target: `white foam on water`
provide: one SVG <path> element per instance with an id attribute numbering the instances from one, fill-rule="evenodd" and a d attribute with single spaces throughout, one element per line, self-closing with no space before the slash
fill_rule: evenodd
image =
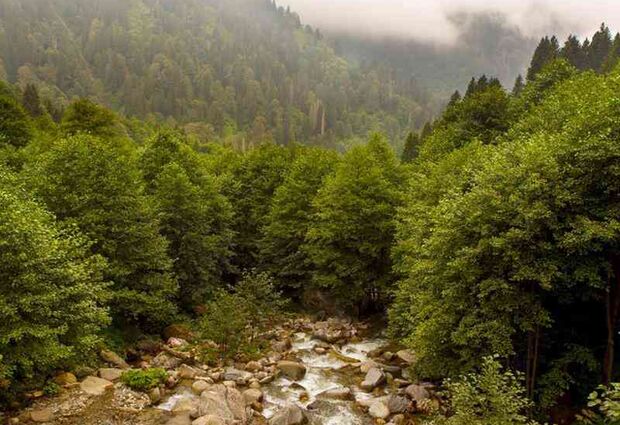
<path id="1" fill-rule="evenodd" d="M 186 389 L 184 391 L 173 395 L 164 402 L 158 405 L 157 408 L 158 409 L 166 411 L 172 411 L 178 402 L 182 400 L 189 399 L 194 399 L 197 397 L 190 391 Z"/>

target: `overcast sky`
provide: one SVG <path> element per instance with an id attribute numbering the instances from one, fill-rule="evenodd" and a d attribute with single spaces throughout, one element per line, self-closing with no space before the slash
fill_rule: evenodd
<path id="1" fill-rule="evenodd" d="M 564 37 L 570 32 L 582 35 L 589 35 L 595 31 L 604 20 L 614 31 L 620 29 L 620 0 L 419 0 L 277 0 L 280 5 L 290 5 L 292 9 L 300 14 L 303 22 L 327 31 L 362 32 L 379 36 L 392 36 L 445 43 L 450 43 L 459 35 L 448 18 L 455 13 L 464 12 L 498 12 L 504 14 L 509 22 L 519 27 L 524 33 L 537 37 L 553 31 Z"/>

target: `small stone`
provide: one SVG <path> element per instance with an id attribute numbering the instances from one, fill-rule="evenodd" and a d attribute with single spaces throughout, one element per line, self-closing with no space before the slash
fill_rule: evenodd
<path id="1" fill-rule="evenodd" d="M 351 400 L 353 397 L 352 391 L 348 388 L 336 388 L 338 389 L 333 389 L 325 391 L 317 395 L 317 398 L 327 399 L 346 400 Z"/>
<path id="2" fill-rule="evenodd" d="M 99 377 L 106 380 L 113 382 L 119 380 L 123 372 L 121 369 L 113 368 L 101 368 L 98 372 Z"/>
<path id="3" fill-rule="evenodd" d="M 51 408 L 45 408 L 43 409 L 35 410 L 30 413 L 30 419 L 34 422 L 40 423 L 45 422 L 50 422 L 53 420 L 54 416 L 53 412 Z"/>
<path id="4" fill-rule="evenodd" d="M 187 345 L 188 343 L 187 341 L 181 338 L 172 337 L 167 340 L 167 344 L 169 347 L 176 348 L 182 347 Z"/>
<path id="5" fill-rule="evenodd" d="M 178 373 L 178 377 L 181 379 L 194 379 L 201 371 L 188 365 L 182 364 L 177 371 Z"/>
<path id="6" fill-rule="evenodd" d="M 398 415 L 394 415 L 391 420 L 391 423 L 395 425 L 403 425 L 405 422 L 405 416 L 402 414 L 396 414 Z"/>
<path id="7" fill-rule="evenodd" d="M 305 419 L 303 412 L 299 407 L 293 404 L 288 404 L 278 410 L 275 414 L 269 421 L 269 425 L 299 425 L 304 423 Z"/>
<path id="8" fill-rule="evenodd" d="M 369 370 L 373 368 L 377 368 L 378 366 L 379 365 L 375 362 L 371 360 L 367 360 L 369 361 L 362 362 L 360 365 L 360 371 L 365 374 L 368 373 Z"/>
<path id="9" fill-rule="evenodd" d="M 424 386 L 420 385 L 412 384 L 405 389 L 405 393 L 413 400 L 418 404 L 419 404 L 430 398 L 430 395 L 428 391 Z"/>
<path id="10" fill-rule="evenodd" d="M 80 388 L 86 393 L 92 395 L 101 395 L 105 393 L 109 389 L 113 387 L 113 383 L 107 380 L 92 376 L 90 376 L 80 383 Z"/>
<path id="11" fill-rule="evenodd" d="M 389 417 L 390 413 L 389 409 L 388 408 L 383 402 L 379 401 L 375 401 L 370 407 L 369 410 L 369 414 L 374 418 L 385 419 Z"/>
<path id="12" fill-rule="evenodd" d="M 204 391 L 210 386 L 206 381 L 202 380 L 196 380 L 192 385 L 192 390 L 195 394 L 199 395 Z"/>
<path id="13" fill-rule="evenodd" d="M 55 377 L 54 378 L 54 382 L 58 385 L 62 386 L 74 384 L 78 382 L 76 376 L 72 373 L 67 372 L 59 374 Z"/>
<path id="14" fill-rule="evenodd" d="M 181 360 L 175 357 L 169 355 L 164 352 L 161 352 L 153 359 L 152 363 L 154 367 L 158 367 L 163 368 L 168 370 L 173 369 L 177 367 L 181 364 Z"/>
<path id="15" fill-rule="evenodd" d="M 285 375 L 290 378 L 294 380 L 302 380 L 306 373 L 306 367 L 302 364 L 297 362 L 289 361 L 281 361 L 277 363 L 277 368 Z"/>
<path id="16" fill-rule="evenodd" d="M 122 369 L 128 369 L 129 366 L 124 359 L 114 352 L 109 350 L 101 350 L 100 356 L 104 361 L 114 365 Z"/>
<path id="17" fill-rule="evenodd" d="M 414 364 L 416 360 L 416 358 L 414 354 L 411 350 L 401 350 L 396 353 L 396 357 L 401 361 L 409 365 Z"/>
<path id="18" fill-rule="evenodd" d="M 394 353 L 390 352 L 384 352 L 382 356 L 383 359 L 388 362 L 392 360 L 394 357 Z"/>
<path id="19" fill-rule="evenodd" d="M 249 361 L 245 366 L 245 370 L 251 372 L 257 372 L 261 370 L 262 369 L 262 365 L 259 362 L 255 361 Z"/>
<path id="20" fill-rule="evenodd" d="M 325 348 L 316 346 L 318 347 L 314 347 L 314 352 L 320 355 L 324 355 L 327 351 Z"/>
<path id="21" fill-rule="evenodd" d="M 151 390 L 150 390 L 149 394 L 148 394 L 151 401 L 154 404 L 160 401 L 162 397 L 161 394 L 159 387 L 156 387 Z"/>

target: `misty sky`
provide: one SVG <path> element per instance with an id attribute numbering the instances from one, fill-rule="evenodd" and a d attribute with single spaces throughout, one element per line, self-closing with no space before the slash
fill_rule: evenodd
<path id="1" fill-rule="evenodd" d="M 449 18 L 460 12 L 498 12 L 505 15 L 509 22 L 519 27 L 524 33 L 537 37 L 549 33 L 555 33 L 564 38 L 569 32 L 581 35 L 591 35 L 604 20 L 614 31 L 620 30 L 620 0 L 411 0 L 277 0 L 279 5 L 288 5 L 302 17 L 303 22 L 327 31 L 356 32 L 362 31 L 369 34 L 379 36 L 393 36 L 445 43 L 451 43 L 459 34 Z"/>

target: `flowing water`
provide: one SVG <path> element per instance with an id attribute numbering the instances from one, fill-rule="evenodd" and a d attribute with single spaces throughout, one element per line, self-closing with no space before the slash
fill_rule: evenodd
<path id="1" fill-rule="evenodd" d="M 353 375 L 348 363 L 341 360 L 330 354 L 317 354 L 313 350 L 317 342 L 303 332 L 295 335 L 292 349 L 297 352 L 298 356 L 307 369 L 305 377 L 300 381 L 294 382 L 284 377 L 279 378 L 265 388 L 265 409 L 262 414 L 269 419 L 281 405 L 293 402 L 302 407 L 317 406 L 311 411 L 314 418 L 313 422 L 329 425 L 363 425 L 374 423 L 357 406 L 354 401 L 342 400 L 321 400 L 316 404 L 318 395 L 329 390 L 345 388 L 350 388 L 356 400 L 367 399 L 373 397 L 358 388 L 355 382 L 361 377 Z M 357 343 L 353 343 L 343 346 L 341 351 L 345 356 L 362 361 L 368 360 L 367 353 L 383 345 L 384 341 L 377 339 Z"/>
<path id="2" fill-rule="evenodd" d="M 327 425 L 369 425 L 373 423 L 371 419 L 358 408 L 356 401 L 372 398 L 372 395 L 362 391 L 356 386 L 362 377 L 353 373 L 349 364 L 330 354 L 317 354 L 313 349 L 318 342 L 305 333 L 297 333 L 295 337 L 292 348 L 300 360 L 308 368 L 303 380 L 295 382 L 281 376 L 270 384 L 263 387 L 264 397 L 264 409 L 262 413 L 268 420 L 282 406 L 292 402 L 310 411 L 311 423 Z M 384 344 L 384 340 L 376 339 L 370 339 L 357 343 L 352 343 L 345 345 L 341 348 L 341 353 L 350 358 L 360 361 L 368 360 L 368 353 Z M 346 400 L 316 399 L 322 392 L 340 388 L 351 388 L 355 400 Z M 158 406 L 162 410 L 172 410 L 179 401 L 196 397 L 189 389 L 183 389 Z"/>

